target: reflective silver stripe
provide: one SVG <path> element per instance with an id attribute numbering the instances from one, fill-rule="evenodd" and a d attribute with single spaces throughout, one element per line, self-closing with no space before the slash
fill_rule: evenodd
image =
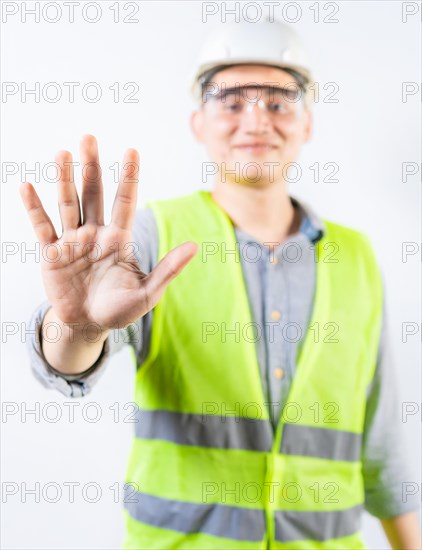
<path id="1" fill-rule="evenodd" d="M 282 542 L 305 540 L 325 541 L 331 539 L 343 537 L 357 533 L 360 529 L 362 505 L 359 505 L 345 510 L 325 512 L 293 511 L 279 511 L 275 512 L 275 537 L 277 541 Z"/>
<path id="2" fill-rule="evenodd" d="M 317 457 L 335 460 L 352 461 L 357 461 L 360 459 L 362 438 L 361 434 L 324 428 L 306 426 L 295 424 L 285 424 L 283 430 L 280 452 L 285 454 Z"/>
<path id="3" fill-rule="evenodd" d="M 156 527 L 173 530 L 188 534 L 200 533 L 242 541 L 262 541 L 265 534 L 265 518 L 264 511 L 259 509 L 240 508 L 218 504 L 202 504 L 170 500 L 134 491 L 132 485 L 125 485 L 125 494 L 124 505 L 131 517 L 138 521 Z"/>
<path id="4" fill-rule="evenodd" d="M 159 439 L 173 442 L 183 445 L 231 449 L 246 449 L 246 450 L 267 452 L 271 450 L 273 442 L 273 433 L 269 421 L 258 419 L 250 419 L 242 417 L 221 416 L 181 413 L 163 410 L 138 410 L 135 432 L 136 437 L 146 439 Z"/>

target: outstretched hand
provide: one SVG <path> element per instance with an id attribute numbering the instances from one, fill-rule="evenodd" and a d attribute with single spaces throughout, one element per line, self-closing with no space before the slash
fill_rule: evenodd
<path id="1" fill-rule="evenodd" d="M 199 245 L 190 241 L 181 244 L 168 253 L 149 274 L 143 273 L 132 253 L 132 228 L 136 210 L 139 167 L 139 155 L 135 149 L 128 149 L 125 154 L 121 176 L 113 206 L 110 225 L 104 226 L 103 189 L 97 143 L 95 136 L 85 135 L 81 141 L 82 189 L 82 213 L 73 175 L 72 154 L 62 150 L 55 157 L 62 173 L 58 182 L 58 201 L 63 232 L 59 238 L 34 188 L 30 183 L 23 183 L 20 188 L 21 196 L 40 245 L 48 248 L 42 256 L 42 274 L 47 297 L 56 315 L 64 323 L 95 323 L 103 329 L 121 328 L 135 321 L 152 309 L 157 303 L 166 287 L 181 271 L 197 252 Z"/>

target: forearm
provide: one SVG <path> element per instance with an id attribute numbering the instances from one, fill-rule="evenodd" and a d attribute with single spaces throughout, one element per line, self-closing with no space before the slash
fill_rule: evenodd
<path id="1" fill-rule="evenodd" d="M 416 511 L 409 513 L 382 520 L 381 521 L 382 526 L 391 546 L 395 550 L 422 550 L 422 543 L 420 527 Z"/>
<path id="2" fill-rule="evenodd" d="M 95 326 L 87 327 L 71 327 L 63 324 L 61 320 L 55 315 L 54 311 L 51 307 L 46 314 L 43 321 L 41 330 L 42 348 L 45 358 L 52 367 L 63 374 L 78 374 L 83 372 L 90 368 L 98 359 L 104 346 L 104 342 L 110 332 L 109 330 L 100 332 Z M 53 323 L 54 329 L 48 330 L 48 323 Z M 54 333 L 54 336 L 47 336 Z"/>

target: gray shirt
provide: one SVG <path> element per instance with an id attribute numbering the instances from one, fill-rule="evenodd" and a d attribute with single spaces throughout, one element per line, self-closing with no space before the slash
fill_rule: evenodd
<path id="1" fill-rule="evenodd" d="M 305 204 L 291 196 L 292 205 L 298 209 L 301 217 L 300 230 L 281 243 L 271 253 L 268 243 L 264 245 L 238 227 L 234 227 L 256 332 L 247 337 L 256 339 L 261 379 L 274 428 L 283 410 L 296 369 L 296 360 L 305 336 L 312 311 L 316 279 L 315 244 L 324 234 L 325 228 L 321 219 Z M 367 408 L 363 441 L 363 472 L 365 484 L 365 507 L 368 512 L 381 519 L 398 515 L 420 508 L 417 495 L 402 497 L 403 484 L 416 478 L 409 468 L 401 425 L 397 377 L 390 349 L 386 315 L 384 306 L 381 334 L 375 375 L 368 391 Z M 50 304 L 46 300 L 33 313 L 30 323 L 34 335 L 28 343 L 33 373 L 44 386 L 56 389 L 68 397 L 80 397 L 88 394 L 105 369 L 110 356 L 127 344 L 133 347 L 139 369 L 149 352 L 153 310 L 125 329 L 117 329 L 111 332 L 96 363 L 83 373 L 76 375 L 63 375 L 48 364 L 42 352 L 39 329 Z M 133 229 L 133 241 L 136 245 L 136 256 L 142 271 L 148 273 L 156 266 L 158 251 L 158 231 L 152 209 L 145 208 L 137 211 Z"/>

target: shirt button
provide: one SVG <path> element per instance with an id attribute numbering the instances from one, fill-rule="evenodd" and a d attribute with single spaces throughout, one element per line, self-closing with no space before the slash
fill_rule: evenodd
<path id="1" fill-rule="evenodd" d="M 281 318 L 281 314 L 280 311 L 276 310 L 273 310 L 271 313 L 271 319 L 274 320 L 279 320 Z"/>
<path id="2" fill-rule="evenodd" d="M 284 370 L 281 368 L 277 368 L 274 370 L 274 374 L 277 379 L 279 379 L 283 378 L 284 374 Z"/>

